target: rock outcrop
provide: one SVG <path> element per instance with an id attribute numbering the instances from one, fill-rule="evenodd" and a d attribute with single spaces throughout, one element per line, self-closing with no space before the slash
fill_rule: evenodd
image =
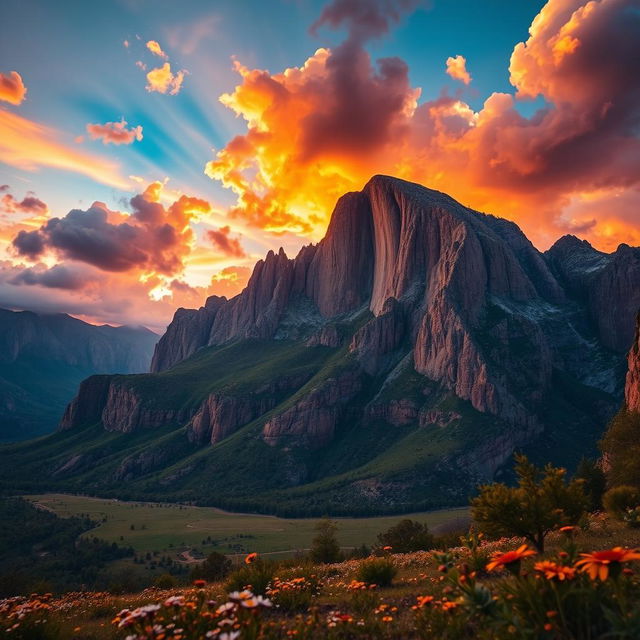
<path id="1" fill-rule="evenodd" d="M 638 315 L 635 337 L 632 347 L 628 355 L 628 369 L 625 386 L 625 399 L 627 410 L 635 412 L 640 412 L 640 315 Z"/>
<path id="2" fill-rule="evenodd" d="M 582 241 L 573 236 L 564 236 L 545 253 L 560 281 L 574 297 L 586 304 L 591 321 L 597 328 L 599 338 L 606 347 L 621 353 L 626 353 L 633 338 L 635 317 L 640 307 L 640 249 L 621 244 L 615 252 L 608 254 L 596 250 L 586 241 Z"/>

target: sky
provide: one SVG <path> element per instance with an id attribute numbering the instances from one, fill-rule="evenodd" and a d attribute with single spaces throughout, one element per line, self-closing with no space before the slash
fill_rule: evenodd
<path id="1" fill-rule="evenodd" d="M 162 332 L 177 307 L 199 307 L 210 294 L 234 296 L 245 286 L 254 262 L 282 246 L 292 258 L 304 244 L 321 240 L 338 196 L 361 188 L 373 174 L 395 175 L 446 192 L 470 207 L 515 220 L 538 248 L 545 251 L 557 238 L 569 232 L 610 253 L 621 243 L 640 245 L 640 6 L 639 0 L 484 0 L 253 0 L 134 0 L 0 0 L 0 307 L 68 313 L 94 323 L 140 324 Z"/>

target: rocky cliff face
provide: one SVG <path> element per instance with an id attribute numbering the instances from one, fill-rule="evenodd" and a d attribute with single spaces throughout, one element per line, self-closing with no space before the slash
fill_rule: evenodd
<path id="1" fill-rule="evenodd" d="M 588 289 L 596 307 L 605 289 L 618 306 L 632 307 L 625 292 L 640 278 L 640 273 L 622 277 L 618 266 L 592 284 L 563 286 L 544 259 L 515 224 L 469 210 L 444 194 L 393 178 L 375 176 L 360 193 L 348 194 L 339 200 L 325 239 L 316 246 L 305 247 L 295 259 L 289 259 L 282 250 L 258 263 L 245 291 L 232 300 L 211 299 L 198 311 L 180 310 L 156 349 L 152 370 L 161 371 L 201 348 L 240 338 L 273 338 L 294 302 L 302 297 L 310 301 L 322 324 L 366 305 L 375 317 L 352 337 L 350 347 L 367 374 L 375 375 L 391 367 L 403 341 L 412 352 L 416 371 L 450 389 L 477 409 L 529 427 L 535 424 L 535 410 L 551 381 L 553 345 L 541 326 L 542 317 L 556 311 L 574 291 Z M 600 333 L 609 335 L 607 346 L 625 342 L 627 315 L 612 315 L 610 320 L 600 320 Z M 512 338 L 526 344 L 532 358 L 523 364 L 507 354 Z M 308 338 L 310 344 L 338 344 L 336 331 L 323 327 Z M 487 327 L 486 317 L 491 306 L 502 308 L 503 320 L 498 326 Z M 552 250 L 551 265 L 568 262 Z M 504 358 L 510 358 L 511 371 L 505 376 Z M 618 336 L 613 324 L 625 328 Z M 487 348 L 486 338 L 496 343 Z"/>
<path id="2" fill-rule="evenodd" d="M 586 241 L 581 241 L 573 236 L 563 236 L 546 254 L 552 267 L 557 274 L 560 282 L 578 299 L 586 304 L 591 322 L 595 325 L 600 339 L 605 346 L 621 353 L 626 353 L 633 338 L 635 318 L 640 306 L 640 249 L 621 244 L 613 254 L 607 254 L 596 250 Z"/>
<path id="3" fill-rule="evenodd" d="M 625 391 L 625 398 L 627 409 L 636 412 L 640 412 L 640 315 L 638 315 L 635 337 L 633 344 L 628 356 L 628 370 L 626 378 Z"/>

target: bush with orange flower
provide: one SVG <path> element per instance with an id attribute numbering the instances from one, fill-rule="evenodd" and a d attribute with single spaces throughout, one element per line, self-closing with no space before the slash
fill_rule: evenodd
<path id="1" fill-rule="evenodd" d="M 495 483 L 482 486 L 479 495 L 471 501 L 472 517 L 480 529 L 489 535 L 500 536 L 521 536 L 530 541 L 538 551 L 543 551 L 546 536 L 559 525 L 576 525 L 589 506 L 589 501 L 583 489 L 583 481 L 576 479 L 566 482 L 566 470 L 548 465 L 543 469 L 538 469 L 522 454 L 516 458 L 515 468 L 519 484 L 515 487 L 510 487 L 502 483 Z"/>
<path id="2" fill-rule="evenodd" d="M 242 566 L 230 574 L 225 584 L 228 591 L 240 591 L 244 589 L 248 589 L 260 595 L 265 595 L 270 582 L 274 578 L 275 568 L 273 563 L 265 560 L 256 553 L 250 553 L 245 558 Z"/>

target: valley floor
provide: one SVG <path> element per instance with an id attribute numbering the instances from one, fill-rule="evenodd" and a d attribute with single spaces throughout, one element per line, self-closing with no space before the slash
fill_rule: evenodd
<path id="1" fill-rule="evenodd" d="M 319 518 L 299 519 L 287 519 L 264 515 L 233 513 L 210 507 L 199 507 L 168 503 L 132 502 L 63 494 L 41 494 L 25 496 L 39 507 L 49 510 L 61 517 L 78 516 L 87 517 L 99 524 L 96 528 L 86 533 L 87 538 L 96 536 L 105 541 L 132 548 L 139 554 L 158 552 L 172 556 L 178 562 L 188 560 L 189 556 L 201 557 L 214 550 L 229 555 L 256 552 L 284 557 L 309 548 Z M 337 518 L 339 543 L 345 548 L 375 544 L 377 535 L 406 517 L 428 524 L 430 529 L 436 532 L 465 529 L 469 521 L 468 508 L 464 507 L 412 514 L 365 518 Z"/>

